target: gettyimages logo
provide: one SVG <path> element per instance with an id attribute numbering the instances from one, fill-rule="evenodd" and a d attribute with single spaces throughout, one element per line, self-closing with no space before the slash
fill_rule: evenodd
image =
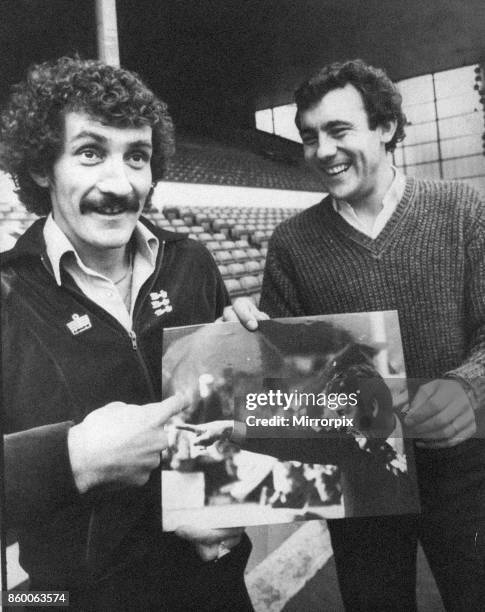
<path id="1" fill-rule="evenodd" d="M 275 427 L 332 428 L 338 430 L 346 427 L 351 429 L 354 425 L 354 420 L 341 413 L 345 408 L 354 408 L 358 402 L 358 393 L 312 393 L 293 391 L 289 393 L 272 389 L 263 393 L 247 393 L 245 399 L 245 406 L 247 411 L 253 411 L 261 408 L 281 410 L 284 414 L 274 414 L 268 418 L 262 418 L 255 415 L 246 416 L 245 422 L 248 427 Z M 337 416 L 327 416 L 314 419 L 306 414 L 293 414 L 295 410 L 299 412 L 302 408 L 306 409 L 316 406 L 329 409 L 330 413 L 337 411 Z M 286 415 L 287 411 L 291 413 Z"/>

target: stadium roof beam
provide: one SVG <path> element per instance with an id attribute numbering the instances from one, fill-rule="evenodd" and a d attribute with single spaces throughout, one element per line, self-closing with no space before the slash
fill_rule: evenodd
<path id="1" fill-rule="evenodd" d="M 116 0 L 96 0 L 95 4 L 98 54 L 99 59 L 106 63 L 116 66 L 120 66 L 120 60 L 118 36 L 117 18 L 116 9 Z"/>

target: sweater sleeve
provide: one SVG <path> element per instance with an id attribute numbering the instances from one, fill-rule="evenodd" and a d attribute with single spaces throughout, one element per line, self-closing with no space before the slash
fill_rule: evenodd
<path id="1" fill-rule="evenodd" d="M 68 432 L 73 423 L 66 422 L 42 426 L 4 436 L 4 454 L 6 517 L 8 526 L 17 527 L 37 516 L 49 514 L 62 505 L 71 502 L 74 497 L 79 495 L 75 485 L 70 464 L 67 443 Z"/>
<path id="2" fill-rule="evenodd" d="M 466 236 L 466 283 L 465 288 L 466 310 L 466 325 L 468 340 L 468 350 L 464 360 L 458 367 L 447 373 L 447 376 L 459 379 L 465 387 L 475 409 L 485 414 L 485 204 L 476 196 L 473 209 L 473 213 Z"/>
<path id="3" fill-rule="evenodd" d="M 280 228 L 277 228 L 270 240 L 268 249 L 261 294 L 260 309 L 271 317 L 303 316 L 305 313 L 298 294 L 296 274 L 290 263 L 290 255 L 284 245 L 284 241 L 280 237 Z"/>

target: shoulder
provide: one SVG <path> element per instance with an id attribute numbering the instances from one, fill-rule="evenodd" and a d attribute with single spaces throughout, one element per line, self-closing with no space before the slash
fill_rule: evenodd
<path id="1" fill-rule="evenodd" d="M 18 239 L 11 249 L 1 252 L 0 257 L 1 283 L 2 299 L 6 300 L 6 297 L 15 293 L 21 283 L 21 279 L 29 281 L 38 278 L 42 267 L 42 263 L 41 258 L 45 248 L 42 231 L 45 219 L 39 219 L 30 226 Z M 3 304 L 4 308 L 8 302 L 4 301 Z"/>
<path id="2" fill-rule="evenodd" d="M 477 190 L 464 181 L 447 180 L 439 181 L 433 180 L 413 179 L 415 183 L 415 204 L 417 214 L 425 224 L 436 228 L 446 226 L 455 233 L 461 235 L 465 240 L 472 239 L 478 235 L 483 237 L 485 230 L 485 204 L 483 198 Z"/>
<path id="3" fill-rule="evenodd" d="M 440 180 L 418 179 L 411 179 L 415 181 L 417 201 L 425 203 L 439 205 L 443 213 L 447 210 L 454 211 L 464 211 L 473 214 L 479 214 L 483 213 L 483 198 L 478 191 L 465 181 L 455 180 Z"/>
<path id="4" fill-rule="evenodd" d="M 272 243 L 284 242 L 291 240 L 300 240 L 314 234 L 315 231 L 320 232 L 322 228 L 322 223 L 325 224 L 331 204 L 330 198 L 326 197 L 321 201 L 305 209 L 293 216 L 280 223 L 274 230 L 272 238 Z"/>
<path id="5" fill-rule="evenodd" d="M 45 248 L 43 236 L 43 229 L 46 218 L 37 219 L 22 235 L 21 234 L 11 248 L 0 253 L 0 264 L 3 272 L 5 268 L 15 264 L 17 261 L 21 261 L 25 256 L 29 257 L 40 257 Z"/>
<path id="6" fill-rule="evenodd" d="M 144 218 L 140 220 L 159 240 L 161 247 L 160 252 L 162 256 L 173 253 L 179 258 L 196 261 L 200 264 L 204 264 L 210 266 L 215 266 L 215 262 L 209 250 L 201 243 L 196 240 L 189 238 L 185 235 L 163 229 L 158 227 Z"/>
<path id="7" fill-rule="evenodd" d="M 216 264 L 212 254 L 205 245 L 191 238 L 184 237 L 184 239 L 176 242 L 168 241 L 165 244 L 165 248 L 169 251 L 173 250 L 177 255 L 177 256 L 200 266 L 211 268 L 216 266 Z"/>

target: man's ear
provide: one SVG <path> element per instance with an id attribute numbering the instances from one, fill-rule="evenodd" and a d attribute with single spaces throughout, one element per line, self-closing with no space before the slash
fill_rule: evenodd
<path id="1" fill-rule="evenodd" d="M 386 144 L 391 141 L 396 131 L 397 127 L 397 123 L 394 119 L 387 122 L 378 126 L 380 130 L 381 136 L 381 142 Z"/>
<path id="2" fill-rule="evenodd" d="M 30 171 L 31 176 L 34 181 L 39 187 L 48 188 L 50 184 L 49 179 L 49 177 L 45 174 L 41 172 L 38 172 Z"/>

